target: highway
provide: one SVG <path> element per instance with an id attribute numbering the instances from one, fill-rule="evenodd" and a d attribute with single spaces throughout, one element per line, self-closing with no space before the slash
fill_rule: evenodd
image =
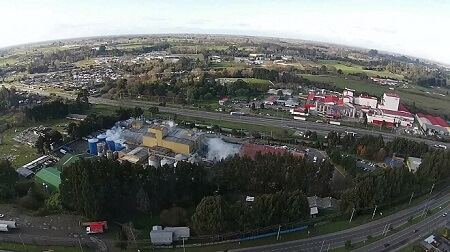
<path id="1" fill-rule="evenodd" d="M 196 117 L 205 119 L 220 120 L 231 122 L 265 126 L 277 127 L 293 129 L 304 131 L 310 130 L 325 135 L 332 131 L 343 133 L 347 130 L 362 135 L 368 134 L 375 135 L 381 134 L 386 141 L 390 141 L 396 137 L 401 137 L 417 141 L 421 141 L 431 145 L 439 144 L 444 145 L 450 148 L 450 143 L 444 143 L 427 139 L 422 139 L 410 136 L 398 135 L 392 133 L 372 131 L 366 129 L 356 128 L 303 121 L 285 118 L 284 119 L 280 118 L 260 117 L 247 115 L 245 116 L 235 116 L 223 113 L 203 111 L 199 110 L 174 107 L 160 106 L 158 111 L 185 116 Z M 144 109 L 155 106 L 147 102 L 139 101 L 133 101 L 113 100 L 101 98 L 90 97 L 89 99 L 90 103 L 114 106 L 119 106 L 131 108 L 138 106 Z M 29 88 L 22 86 L 14 86 L 18 89 L 38 94 L 44 96 L 50 96 L 50 92 L 42 90 Z M 70 99 L 76 99 L 75 95 L 64 93 L 54 93 L 60 97 Z"/>
<path id="2" fill-rule="evenodd" d="M 450 202 L 450 193 L 446 192 L 435 195 L 428 200 L 410 208 L 398 212 L 392 215 L 349 229 L 337 232 L 310 238 L 255 247 L 246 248 L 231 250 L 229 251 L 252 252 L 283 252 L 306 251 L 325 251 L 336 248 L 344 247 L 347 239 L 354 243 L 366 240 L 368 235 L 374 237 L 386 232 L 389 226 L 394 227 L 398 227 L 406 223 L 410 217 L 416 217 L 421 215 L 428 209 L 433 209 L 442 205 Z M 432 226 L 440 221 L 443 222 L 443 217 L 439 214 L 440 219 L 434 216 L 426 219 L 410 228 L 405 229 L 405 233 L 411 232 L 419 226 Z M 374 246 L 373 250 L 366 250 L 366 246 L 359 251 L 380 251 L 380 243 L 384 250 L 385 241 L 384 239 L 369 245 Z M 393 239 L 391 244 L 395 244 L 398 239 L 406 239 L 402 236 L 403 230 L 392 236 L 387 236 L 387 239 Z M 398 236 L 401 238 L 396 238 Z"/>
<path id="3" fill-rule="evenodd" d="M 428 218 L 423 221 L 411 226 L 392 235 L 363 247 L 353 251 L 359 252 L 380 251 L 397 251 L 408 244 L 420 239 L 424 239 L 434 230 L 445 225 L 450 220 L 450 216 L 443 217 L 443 213 L 450 211 L 450 205 L 441 210 L 436 214 Z M 417 232 L 413 231 L 417 230 Z"/>

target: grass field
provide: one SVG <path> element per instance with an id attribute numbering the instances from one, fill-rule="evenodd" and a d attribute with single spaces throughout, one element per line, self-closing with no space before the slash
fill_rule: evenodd
<path id="1" fill-rule="evenodd" d="M 450 95 L 442 96 L 437 93 L 435 89 L 421 87 L 413 85 L 408 85 L 412 88 L 405 89 L 397 88 L 394 91 L 389 89 L 388 87 L 356 80 L 350 79 L 346 79 L 346 77 L 321 75 L 305 75 L 303 77 L 309 80 L 328 83 L 340 88 L 349 88 L 354 89 L 358 92 L 365 92 L 380 97 L 385 93 L 394 93 L 400 96 L 402 104 L 406 102 L 410 104 L 415 103 L 417 107 L 420 107 L 425 109 L 431 113 L 450 113 Z M 445 93 L 450 89 L 441 89 L 438 93 Z"/>
<path id="2" fill-rule="evenodd" d="M 267 85 L 272 84 L 270 80 L 261 79 L 253 78 L 220 78 L 220 79 L 229 81 L 234 82 L 238 80 L 239 79 L 243 80 L 243 81 L 248 83 L 249 84 L 260 84 Z"/>
<path id="3" fill-rule="evenodd" d="M 94 65 L 96 64 L 94 59 L 87 59 L 83 60 L 75 62 L 75 65 L 78 67 L 83 67 L 87 66 Z"/>
<path id="4" fill-rule="evenodd" d="M 343 73 L 347 74 L 352 73 L 365 73 L 369 76 L 375 77 L 377 76 L 396 79 L 400 80 L 404 79 L 402 75 L 395 74 L 385 70 L 381 71 L 371 70 L 364 70 L 363 71 L 362 66 L 346 62 L 334 60 L 320 60 L 319 63 L 328 66 L 332 66 L 336 68 L 337 69 L 341 69 Z"/>

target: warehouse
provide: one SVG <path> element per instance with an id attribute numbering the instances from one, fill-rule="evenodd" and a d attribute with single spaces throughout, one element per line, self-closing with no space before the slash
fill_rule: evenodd
<path id="1" fill-rule="evenodd" d="M 45 185 L 51 190 L 54 191 L 59 191 L 59 186 L 61 182 L 60 176 L 61 172 L 56 169 L 52 167 L 48 167 L 41 170 L 37 173 L 35 177 L 36 181 Z"/>
<path id="2" fill-rule="evenodd" d="M 416 114 L 416 118 L 419 123 L 419 124 L 426 133 L 430 135 L 437 135 L 435 134 L 444 135 L 448 135 L 450 131 L 450 127 L 446 122 L 445 120 L 439 117 L 435 117 L 433 116 L 420 113 Z"/>

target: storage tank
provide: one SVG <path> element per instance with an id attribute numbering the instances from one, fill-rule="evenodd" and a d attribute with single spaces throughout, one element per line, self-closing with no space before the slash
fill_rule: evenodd
<path id="1" fill-rule="evenodd" d="M 106 142 L 106 135 L 105 134 L 101 134 L 97 136 L 99 142 Z"/>
<path id="2" fill-rule="evenodd" d="M 106 139 L 107 149 L 113 151 L 115 151 L 115 143 L 113 139 L 108 137 Z"/>
<path id="3" fill-rule="evenodd" d="M 182 154 L 176 154 L 175 156 L 175 160 L 178 162 L 181 161 L 185 161 L 189 158 L 188 157 Z"/>
<path id="4" fill-rule="evenodd" d="M 88 139 L 88 143 L 89 151 L 91 154 L 95 155 L 99 152 L 97 152 L 97 147 L 98 139 L 94 138 L 92 139 Z"/>
<path id="5" fill-rule="evenodd" d="M 98 156 L 104 156 L 106 151 L 105 149 L 106 147 L 106 143 L 104 142 L 98 142 L 97 144 L 97 148 Z"/>
<path id="6" fill-rule="evenodd" d="M 123 146 L 125 142 L 125 140 L 123 139 L 119 139 L 114 141 L 115 145 L 115 151 L 119 151 L 125 148 L 123 147 L 125 146 Z"/>
<path id="7" fill-rule="evenodd" d="M 161 164 L 161 162 L 159 158 L 157 156 L 151 155 L 148 160 L 149 167 L 150 166 L 152 166 L 156 168 L 159 168 Z"/>
<path id="8" fill-rule="evenodd" d="M 163 158 L 161 161 L 161 166 L 168 165 L 169 167 L 173 167 L 174 165 L 174 160 L 167 158 Z"/>
<path id="9" fill-rule="evenodd" d="M 112 160 L 113 158 L 113 151 L 109 150 L 107 150 L 106 153 L 107 160 L 108 159 Z"/>

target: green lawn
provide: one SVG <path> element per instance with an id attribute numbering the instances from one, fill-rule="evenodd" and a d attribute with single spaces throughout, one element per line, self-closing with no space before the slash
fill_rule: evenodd
<path id="1" fill-rule="evenodd" d="M 248 83 L 249 84 L 260 84 L 267 85 L 272 84 L 270 80 L 261 79 L 253 78 L 219 78 L 222 80 L 227 80 L 233 82 L 237 81 L 239 79 L 243 80 L 243 81 Z"/>
<path id="2" fill-rule="evenodd" d="M 322 64 L 328 66 L 332 66 L 339 70 L 340 69 L 341 69 L 343 73 L 347 74 L 354 73 L 365 73 L 369 76 L 374 77 L 378 76 L 383 77 L 396 79 L 400 80 L 404 79 L 402 75 L 395 74 L 385 70 L 381 71 L 371 70 L 363 70 L 361 65 L 352 64 L 352 63 L 335 60 L 319 60 L 319 64 Z"/>
<path id="3" fill-rule="evenodd" d="M 431 113 L 450 113 L 450 95 L 442 96 L 433 94 L 436 90 L 429 88 L 430 89 L 412 85 L 407 89 L 397 88 L 391 91 L 388 87 L 362 81 L 339 76 L 317 75 L 312 75 L 304 74 L 303 77 L 309 80 L 331 84 L 339 88 L 349 88 L 354 89 L 358 92 L 365 92 L 380 97 L 385 93 L 395 93 L 401 97 L 401 103 L 407 103 L 411 104 L 414 102 L 417 106 L 425 109 Z M 441 89 L 439 93 L 444 93 L 450 89 Z"/>

